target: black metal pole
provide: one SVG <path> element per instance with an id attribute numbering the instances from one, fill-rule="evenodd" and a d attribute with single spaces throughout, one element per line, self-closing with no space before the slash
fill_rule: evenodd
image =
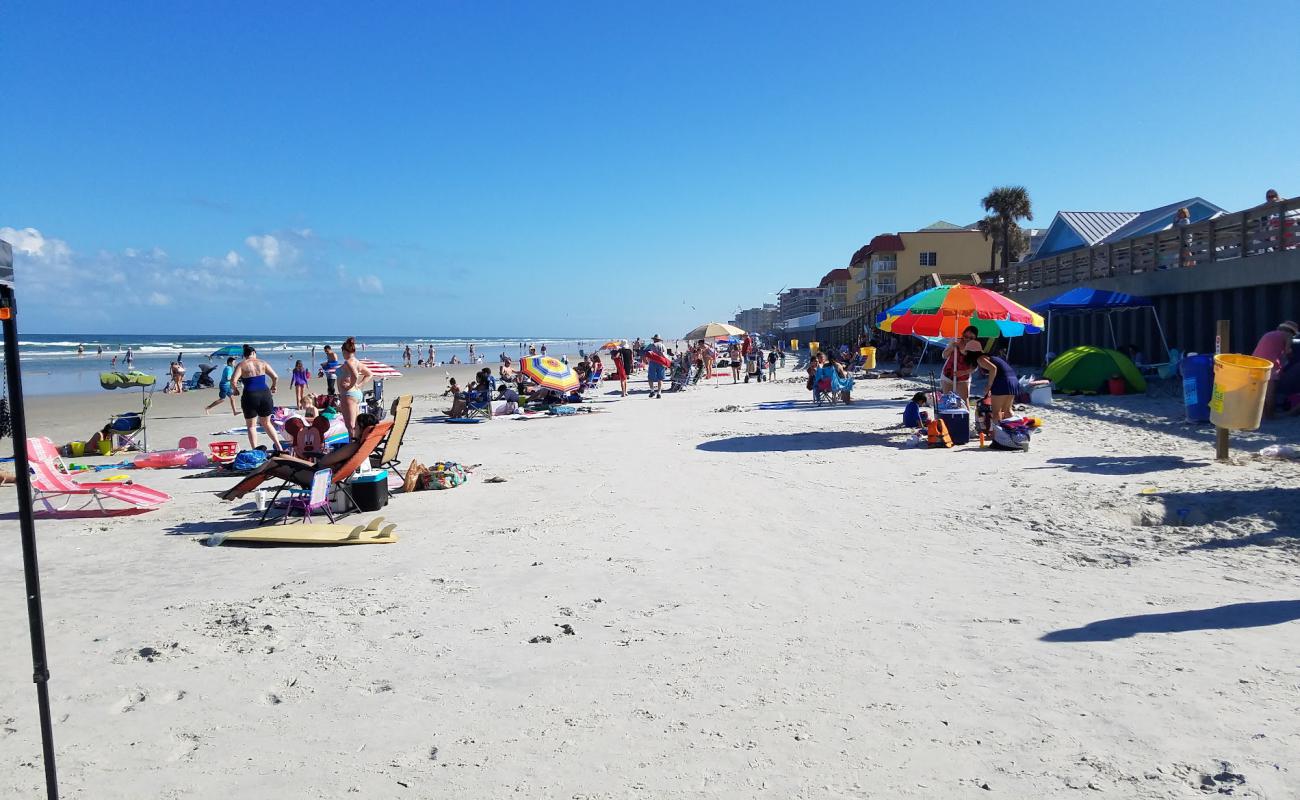
<path id="1" fill-rule="evenodd" d="M 51 713 L 48 690 L 48 670 L 34 521 L 34 511 L 26 444 L 25 414 L 21 380 L 14 292 L 11 286 L 0 284 L 0 319 L 3 327 L 5 366 L 8 383 L 20 527 L 34 674 L 33 679 L 36 686 L 48 800 L 58 800 L 58 790 Z"/>

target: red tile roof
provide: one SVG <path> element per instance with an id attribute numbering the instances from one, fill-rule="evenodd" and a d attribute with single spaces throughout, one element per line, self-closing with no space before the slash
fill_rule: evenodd
<path id="1" fill-rule="evenodd" d="M 848 268 L 840 268 L 832 270 L 823 277 L 819 283 L 819 287 L 825 287 L 834 282 L 847 282 L 851 280 L 851 274 Z"/>
<path id="2" fill-rule="evenodd" d="M 856 266 L 867 261 L 873 252 L 900 252 L 905 249 L 901 238 L 898 234 L 881 234 L 876 236 L 866 245 L 855 252 L 850 261 L 850 266 Z"/>

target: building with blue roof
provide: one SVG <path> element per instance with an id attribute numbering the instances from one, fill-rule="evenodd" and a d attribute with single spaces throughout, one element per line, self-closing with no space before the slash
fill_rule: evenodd
<path id="1" fill-rule="evenodd" d="M 1075 249 L 1113 243 L 1128 238 L 1157 232 L 1171 227 L 1179 209 L 1185 207 L 1189 209 L 1190 221 L 1194 223 L 1220 216 L 1226 213 L 1224 209 L 1200 197 L 1194 197 L 1157 208 L 1139 212 L 1091 211 L 1062 211 L 1057 213 L 1036 250 L 1023 261 L 1037 260 Z"/>

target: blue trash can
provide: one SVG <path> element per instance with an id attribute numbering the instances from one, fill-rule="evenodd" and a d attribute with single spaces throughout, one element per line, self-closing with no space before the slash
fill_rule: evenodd
<path id="1" fill-rule="evenodd" d="M 1183 385 L 1186 421 L 1196 423 L 1210 422 L 1209 404 L 1213 388 L 1214 373 L 1213 356 L 1202 354 L 1185 356 L 1180 366 L 1183 377 Z"/>

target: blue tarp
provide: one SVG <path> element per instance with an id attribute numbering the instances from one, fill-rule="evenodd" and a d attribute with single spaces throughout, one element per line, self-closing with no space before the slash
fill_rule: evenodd
<path id="1" fill-rule="evenodd" d="M 1079 287 L 1067 291 L 1057 297 L 1030 306 L 1033 311 L 1044 315 L 1050 312 L 1058 314 L 1075 311 L 1098 311 L 1148 307 L 1153 306 L 1153 302 L 1147 297 L 1131 295 L 1123 293 L 1084 287 Z"/>

